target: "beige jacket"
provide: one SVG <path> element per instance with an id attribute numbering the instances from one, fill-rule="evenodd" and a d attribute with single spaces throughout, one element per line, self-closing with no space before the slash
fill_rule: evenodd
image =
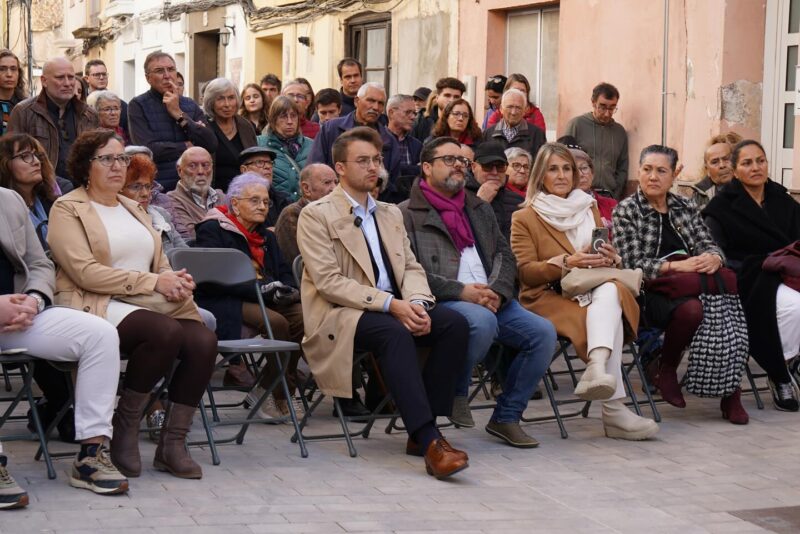
<path id="1" fill-rule="evenodd" d="M 150 216 L 138 203 L 123 196 L 117 197 L 121 204 L 148 229 L 154 240 L 154 257 L 150 272 L 128 271 L 111 267 L 110 248 L 105 227 L 92 205 L 84 188 L 80 187 L 56 200 L 51 210 L 49 219 L 48 242 L 57 266 L 55 303 L 81 310 L 105 318 L 109 301 L 112 297 L 178 319 L 201 320 L 193 299 L 177 303 L 167 302 L 164 296 L 155 291 L 158 274 L 172 268 L 163 252 L 160 234 L 152 228 Z"/>
<path id="2" fill-rule="evenodd" d="M 0 188 L 0 247 L 14 267 L 16 272 L 14 279 L 14 290 L 19 293 L 25 293 L 29 291 L 37 291 L 52 301 L 54 284 L 54 271 L 53 264 L 46 257 L 30 219 L 29 211 L 23 199 L 15 192 L 9 189 Z"/>
<path id="3" fill-rule="evenodd" d="M 382 312 L 384 304 L 390 294 L 377 289 L 366 240 L 360 228 L 355 226 L 350 203 L 341 187 L 337 187 L 331 194 L 306 206 L 300 213 L 297 235 L 298 245 L 305 264 L 301 286 L 301 299 L 305 329 L 303 348 L 311 370 L 321 391 L 326 394 L 347 398 L 352 396 L 352 365 L 355 330 L 363 311 Z M 395 205 L 378 202 L 375 216 L 382 240 L 402 295 L 397 297 L 407 300 L 435 301 L 428 285 L 426 275 L 411 250 L 401 213 Z"/>

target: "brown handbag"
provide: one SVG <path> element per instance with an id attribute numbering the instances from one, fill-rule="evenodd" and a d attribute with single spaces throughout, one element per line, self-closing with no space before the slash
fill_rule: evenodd
<path id="1" fill-rule="evenodd" d="M 775 272 L 780 274 L 784 284 L 796 291 L 800 291 L 800 239 L 785 247 L 777 250 L 769 255 L 762 264 L 762 270 L 770 272 Z"/>
<path id="2" fill-rule="evenodd" d="M 597 268 L 572 268 L 561 280 L 562 295 L 567 298 L 572 298 L 584 294 L 605 283 L 611 281 L 619 282 L 635 296 L 639 295 L 642 283 L 643 274 L 641 269 L 622 269 L 605 267 Z"/>
<path id="3" fill-rule="evenodd" d="M 738 294 L 737 279 L 734 271 L 722 266 L 717 272 L 722 279 L 725 286 L 719 288 L 716 275 L 709 275 L 701 273 L 688 273 L 672 271 L 668 271 L 661 276 L 645 282 L 645 290 L 661 294 L 671 299 L 690 297 L 696 297 L 702 294 Z M 707 291 L 703 291 L 702 282 L 703 277 L 707 284 Z"/>

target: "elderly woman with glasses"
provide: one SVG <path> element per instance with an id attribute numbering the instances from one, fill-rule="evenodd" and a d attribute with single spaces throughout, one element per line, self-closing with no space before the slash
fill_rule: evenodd
<path id="1" fill-rule="evenodd" d="M 505 150 L 506 159 L 508 160 L 506 189 L 520 197 L 520 203 L 524 200 L 526 193 L 531 167 L 534 160 L 529 152 L 519 147 L 512 147 Z"/>
<path id="2" fill-rule="evenodd" d="M 239 94 L 231 81 L 225 78 L 217 78 L 207 83 L 203 97 L 203 107 L 208 119 L 208 124 L 218 139 L 218 147 L 214 155 L 214 182 L 216 187 L 226 192 L 231 180 L 239 174 L 239 154 L 245 149 L 257 145 L 257 132 L 249 120 L 238 114 L 240 103 Z"/>
<path id="3" fill-rule="evenodd" d="M 128 145 L 129 139 L 128 134 L 121 125 L 121 118 L 122 106 L 120 98 L 113 92 L 106 90 L 92 92 L 86 99 L 86 103 L 96 111 L 98 115 L 100 127 L 114 130 L 117 135 L 122 138 L 124 143 Z"/>
<path id="4" fill-rule="evenodd" d="M 303 336 L 303 320 L 299 297 L 290 266 L 283 258 L 275 234 L 267 228 L 265 223 L 270 204 L 269 182 L 258 174 L 249 172 L 236 177 L 230 184 L 226 204 L 210 210 L 204 220 L 196 226 L 196 246 L 210 248 L 231 248 L 239 250 L 250 257 L 256 269 L 261 292 L 267 306 L 267 316 L 275 339 L 300 342 Z M 221 339 L 239 339 L 242 324 L 255 328 L 263 334 L 267 334 L 254 286 L 248 283 L 232 288 L 219 288 L 204 284 L 198 290 L 198 302 L 217 317 L 218 323 L 217 331 Z M 275 388 L 260 410 L 265 417 L 282 419 L 289 415 L 288 403 L 281 388 Z M 287 369 L 287 380 L 291 392 L 295 389 L 295 378 L 299 355 L 294 355 Z M 270 361 L 270 366 L 261 381 L 261 387 L 269 385 L 277 375 L 277 370 Z M 257 400 L 264 393 L 255 389 L 248 398 Z"/>
<path id="5" fill-rule="evenodd" d="M 273 184 L 277 190 L 289 196 L 292 201 L 297 201 L 302 197 L 299 183 L 300 173 L 305 166 L 312 146 L 312 140 L 301 133 L 300 128 L 300 119 L 303 112 L 292 99 L 286 96 L 279 96 L 273 100 L 269 113 L 267 133 L 258 137 L 258 144 L 269 148 L 275 151 L 277 155 L 273 167 Z"/>
<path id="6" fill-rule="evenodd" d="M 139 203 L 121 195 L 131 157 L 125 153 L 122 141 L 111 129 L 98 129 L 85 132 L 75 140 L 68 157 L 68 169 L 78 188 L 54 202 L 48 241 L 57 266 L 55 303 L 84 311 L 106 319 L 117 328 L 121 352 L 129 357 L 121 396 L 113 419 L 112 462 L 127 477 L 139 477 L 142 467 L 138 444 L 139 424 L 153 388 L 160 379 L 172 375 L 168 385 L 170 404 L 154 460 L 154 467 L 182 478 L 202 478 L 202 469 L 191 457 L 185 443 L 197 405 L 211 377 L 217 353 L 216 335 L 204 326 L 192 296 L 195 284 L 186 270 L 172 271 L 164 252 L 160 233 L 154 230 L 147 212 Z"/>

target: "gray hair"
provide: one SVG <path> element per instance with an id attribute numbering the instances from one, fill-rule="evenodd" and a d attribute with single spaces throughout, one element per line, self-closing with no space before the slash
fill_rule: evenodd
<path id="1" fill-rule="evenodd" d="M 521 148 L 517 147 L 511 147 L 507 149 L 506 148 L 505 153 L 506 159 L 509 161 L 516 158 L 524 156 L 528 161 L 529 165 L 532 165 L 533 161 L 532 155 L 527 151 Z"/>
<path id="2" fill-rule="evenodd" d="M 87 105 L 96 110 L 94 111 L 99 111 L 100 106 L 102 105 L 101 102 L 105 100 L 113 100 L 121 103 L 121 99 L 113 92 L 109 90 L 99 90 L 93 92 L 89 94 L 86 100 Z"/>
<path id="3" fill-rule="evenodd" d="M 374 82 L 365 82 L 359 89 L 357 93 L 357 98 L 363 98 L 369 88 L 377 89 L 381 91 L 386 95 L 386 90 L 382 83 Z"/>
<path id="4" fill-rule="evenodd" d="M 152 150 L 146 146 L 138 145 L 127 145 L 124 150 L 125 154 L 132 156 L 138 154 L 142 154 L 148 157 L 152 160 L 153 156 Z"/>
<path id="5" fill-rule="evenodd" d="M 518 89 L 514 88 L 511 88 L 503 93 L 501 100 L 501 106 L 505 102 L 508 96 L 516 96 L 521 97 L 523 101 L 527 103 L 529 97 L 525 93 Z"/>
<path id="6" fill-rule="evenodd" d="M 216 119 L 216 116 L 214 110 L 214 103 L 219 96 L 230 90 L 232 90 L 236 98 L 236 104 L 237 110 L 241 103 L 239 94 L 234 85 L 231 81 L 225 78 L 216 78 L 212 80 L 205 86 L 203 96 L 203 108 L 206 114 L 210 117 Z"/>
<path id="7" fill-rule="evenodd" d="M 213 160 L 213 156 L 205 148 L 197 146 L 193 146 L 188 149 L 184 150 L 176 162 L 176 168 L 180 168 L 183 164 L 188 153 L 194 149 L 198 149 L 203 151 Z"/>
<path id="8" fill-rule="evenodd" d="M 228 187 L 227 192 L 226 204 L 229 210 L 232 210 L 232 198 L 239 198 L 243 191 L 248 187 L 252 185 L 260 185 L 264 187 L 268 190 L 270 185 L 268 180 L 253 172 L 248 172 L 237 176 L 231 181 Z"/>
<path id="9" fill-rule="evenodd" d="M 639 165 L 641 165 L 646 157 L 651 154 L 658 155 L 662 155 L 667 157 L 672 171 L 676 170 L 678 159 L 678 152 L 672 148 L 667 146 L 654 144 L 646 147 L 640 152 Z"/>
<path id="10" fill-rule="evenodd" d="M 330 166 L 320 163 L 312 163 L 303 168 L 300 174 L 299 179 L 300 183 L 308 182 L 316 173 L 316 171 L 324 169 L 332 170 Z"/>
<path id="11" fill-rule="evenodd" d="M 413 101 L 413 97 L 411 95 L 402 94 L 398 94 L 391 96 L 388 100 L 386 104 L 386 111 L 397 108 L 401 104 L 408 101 Z"/>

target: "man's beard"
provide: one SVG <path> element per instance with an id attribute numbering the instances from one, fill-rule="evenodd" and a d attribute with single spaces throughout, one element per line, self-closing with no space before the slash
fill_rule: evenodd
<path id="1" fill-rule="evenodd" d="M 458 193 L 464 188 L 465 184 L 465 180 L 463 179 L 460 180 L 450 175 L 441 183 L 441 188 L 448 192 L 453 193 Z"/>

